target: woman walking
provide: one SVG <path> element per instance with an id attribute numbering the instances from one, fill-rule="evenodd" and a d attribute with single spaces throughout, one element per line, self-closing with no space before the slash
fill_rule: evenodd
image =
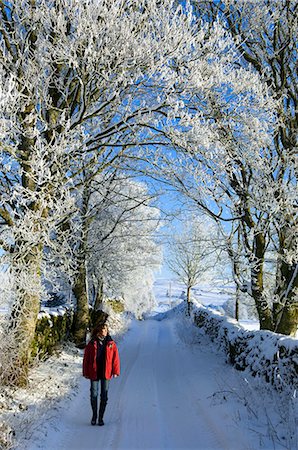
<path id="1" fill-rule="evenodd" d="M 116 377 L 120 375 L 120 362 L 118 350 L 116 344 L 109 334 L 107 324 L 99 324 L 94 329 L 92 333 L 92 337 L 85 349 L 83 363 L 83 376 L 91 380 L 90 395 L 92 411 L 91 425 L 95 425 L 98 417 L 98 425 L 103 426 L 104 424 L 103 418 L 108 399 L 108 394 L 109 382 L 112 377 Z M 99 384 L 101 388 L 99 411 L 98 410 L 98 402 Z"/>

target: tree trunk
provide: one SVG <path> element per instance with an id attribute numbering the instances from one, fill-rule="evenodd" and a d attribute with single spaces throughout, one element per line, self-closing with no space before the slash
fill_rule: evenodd
<path id="1" fill-rule="evenodd" d="M 104 322 L 108 319 L 108 314 L 103 311 L 102 312 L 103 298 L 103 285 L 104 287 L 103 279 L 101 276 L 98 283 L 98 287 L 95 300 L 94 307 L 91 319 L 92 319 L 92 327 L 94 327 L 100 323 Z"/>
<path id="2" fill-rule="evenodd" d="M 73 290 L 74 294 L 76 298 L 76 310 L 74 320 L 74 341 L 78 348 L 84 348 L 86 344 L 86 335 L 90 317 L 89 316 L 89 307 L 87 290 L 86 281 L 86 275 L 85 259 L 84 257 L 80 264 L 79 270 Z"/>
<path id="3" fill-rule="evenodd" d="M 289 303 L 291 302 L 286 303 L 286 305 L 282 307 L 282 311 L 277 325 L 275 331 L 282 334 L 294 336 L 296 335 L 298 327 L 298 304 L 296 300 L 296 303 Z"/>
<path id="4" fill-rule="evenodd" d="M 260 327 L 261 330 L 269 330 L 273 331 L 273 323 L 271 310 L 266 299 L 263 298 L 263 292 L 257 289 L 253 289 L 253 296 L 255 303 L 259 319 Z"/>
<path id="5" fill-rule="evenodd" d="M 82 219 L 81 232 L 81 237 L 77 260 L 78 262 L 78 274 L 73 289 L 74 294 L 76 298 L 76 311 L 74 321 L 74 343 L 80 348 L 84 348 L 86 344 L 86 339 L 87 329 L 89 325 L 90 318 L 89 311 L 89 306 L 87 282 L 87 252 L 88 230 L 89 223 L 87 217 L 90 194 L 88 186 L 84 186 L 82 201 L 81 215 Z"/>
<path id="6" fill-rule="evenodd" d="M 25 110 L 20 115 L 25 125 L 25 129 L 29 131 L 28 135 L 21 135 L 19 146 L 22 156 L 20 163 L 22 170 L 22 185 L 31 201 L 27 206 L 32 213 L 32 232 L 37 233 L 39 244 L 34 244 L 27 240 L 26 233 L 22 234 L 22 227 L 26 224 L 21 222 L 15 232 L 15 242 L 11 263 L 11 269 L 14 276 L 15 292 L 15 299 L 10 316 L 8 333 L 5 337 L 9 353 L 5 359 L 6 363 L 4 380 L 12 385 L 25 386 L 28 381 L 28 371 L 38 315 L 40 308 L 41 282 L 41 265 L 43 254 L 43 243 L 40 238 L 40 232 L 43 226 L 39 218 L 47 218 L 48 211 L 40 198 L 34 196 L 37 186 L 35 172 L 31 164 L 33 151 L 36 139 L 28 137 L 35 128 L 34 119 L 27 120 L 34 108 L 33 104 L 28 103 Z"/>
<path id="7" fill-rule="evenodd" d="M 283 260 L 279 260 L 277 268 L 277 276 L 275 296 L 275 300 L 273 306 L 274 321 L 275 331 L 282 334 L 295 336 L 298 326 L 298 292 L 297 294 L 298 286 L 298 264 L 288 264 Z"/>
<path id="8" fill-rule="evenodd" d="M 103 301 L 103 285 L 104 287 L 103 279 L 101 276 L 98 282 L 98 289 L 97 289 L 95 301 L 94 306 L 94 311 L 98 311 L 101 310 Z"/>
<path id="9" fill-rule="evenodd" d="M 15 344 L 16 348 L 13 350 L 14 354 L 12 358 L 13 368 L 12 366 L 11 374 L 14 379 L 12 380 L 12 384 L 20 386 L 26 386 L 28 381 L 28 370 L 31 357 L 32 347 L 32 343 L 34 339 L 37 319 L 40 308 L 40 295 L 25 293 L 22 294 L 23 300 L 22 311 L 19 315 L 14 331 L 15 337 Z"/>
<path id="10" fill-rule="evenodd" d="M 41 259 L 41 245 L 31 249 L 30 254 L 24 260 L 20 262 L 21 267 L 16 269 L 15 276 L 16 289 L 15 294 L 16 299 L 12 308 L 7 334 L 5 338 L 9 348 L 6 349 L 7 353 L 5 356 L 5 366 L 2 375 L 3 381 L 11 385 L 22 386 L 27 385 L 28 379 L 28 370 L 31 357 L 32 347 L 32 343 L 34 339 L 37 320 L 40 307 L 41 281 L 40 269 Z M 22 280 L 26 269 L 26 281 Z M 5 342 L 4 348 L 7 346 Z"/>
<path id="11" fill-rule="evenodd" d="M 263 274 L 264 259 L 265 249 L 265 240 L 263 234 L 259 232 L 255 234 L 254 241 L 254 246 L 253 250 L 254 254 L 254 260 L 252 264 L 251 273 L 251 282 L 252 296 L 255 302 L 256 307 L 258 314 L 260 326 L 260 330 L 273 330 L 273 319 L 271 310 L 267 300 L 264 297 Z"/>
<path id="12" fill-rule="evenodd" d="M 191 316 L 190 315 L 191 311 L 191 301 L 190 296 L 191 290 L 191 286 L 187 286 L 187 315 Z"/>
<path id="13" fill-rule="evenodd" d="M 241 292 L 239 287 L 240 286 L 236 285 L 236 290 L 235 307 L 235 318 L 238 322 L 239 320 L 239 312 L 240 296 L 240 292 Z"/>

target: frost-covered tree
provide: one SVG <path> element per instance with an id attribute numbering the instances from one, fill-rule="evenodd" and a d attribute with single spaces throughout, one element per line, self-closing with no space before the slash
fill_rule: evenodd
<path id="1" fill-rule="evenodd" d="M 297 109 L 298 94 L 297 85 L 297 43 L 298 35 L 297 0 L 270 1 L 258 0 L 251 2 L 240 0 L 227 0 L 222 2 L 196 1 L 192 2 L 199 16 L 205 19 L 210 25 L 220 22 L 230 33 L 238 49 L 238 57 L 235 61 L 235 66 L 250 67 L 263 79 L 271 95 L 279 102 L 275 112 L 277 126 L 271 130 L 271 139 L 259 147 L 259 154 L 249 148 L 250 160 L 248 165 L 248 155 L 234 164 L 239 167 L 239 176 L 235 170 L 233 177 L 233 186 L 241 194 L 243 206 L 240 211 L 244 218 L 241 222 L 243 238 L 247 253 L 254 266 L 251 279 L 252 288 L 258 304 L 260 298 L 262 310 L 268 310 L 266 322 L 269 328 L 282 333 L 291 334 L 296 332 L 298 321 L 297 292 L 298 286 L 298 265 L 297 254 L 298 230 L 297 203 L 297 128 L 298 124 Z M 277 257 L 275 282 L 268 296 L 264 290 L 263 268 L 266 250 L 271 241 L 275 246 Z M 252 164 L 256 155 L 257 164 Z M 251 190 L 254 183 L 254 194 Z"/>
<path id="2" fill-rule="evenodd" d="M 0 36 L 1 118 L 0 122 L 1 140 L 1 244 L 15 280 L 15 303 L 10 330 L 15 330 L 15 361 L 5 367 L 7 379 L 12 368 L 17 380 L 26 382 L 26 369 L 39 306 L 41 287 L 41 275 L 44 269 L 45 248 L 52 246 L 60 232 L 67 234 L 65 224 L 74 207 L 68 188 L 77 185 L 76 177 L 82 169 L 81 161 L 90 171 L 92 176 L 134 147 L 163 141 L 159 116 L 173 118 L 178 107 L 177 101 L 187 77 L 187 66 L 201 58 L 206 60 L 224 34 L 219 31 L 211 37 L 196 23 L 188 6 L 176 7 L 176 2 L 168 0 L 163 2 L 139 0 L 135 2 L 85 0 L 30 1 L 17 0 L 13 2 L 0 1 Z M 61 240 L 67 248 L 68 236 Z"/>
<path id="3" fill-rule="evenodd" d="M 154 199 L 147 191 L 147 187 L 143 184 L 132 180 L 118 170 L 111 168 L 93 177 L 88 176 L 88 170 L 83 170 L 79 177 L 80 183 L 75 192 L 77 214 L 69 221 L 68 226 L 76 231 L 71 240 L 72 244 L 72 265 L 78 269 L 73 281 L 73 291 L 76 298 L 78 307 L 74 318 L 74 338 L 78 346 L 85 346 L 86 329 L 89 322 L 89 304 L 93 304 L 95 311 L 101 310 L 104 296 L 113 298 L 120 297 L 124 300 L 126 309 L 132 312 L 141 311 L 149 307 L 153 297 L 149 286 L 153 269 L 160 264 L 160 252 L 154 240 L 154 236 L 159 220 L 159 213 L 152 203 Z M 139 284 L 144 287 L 142 295 L 143 300 L 138 303 L 133 295 L 133 284 L 135 290 L 140 289 Z M 127 288 L 131 283 L 131 289 Z"/>
<path id="4" fill-rule="evenodd" d="M 207 216 L 205 217 L 196 217 L 184 222 L 181 233 L 174 235 L 169 245 L 169 250 L 167 259 L 167 263 L 172 272 L 178 277 L 178 280 L 185 284 L 187 291 L 186 299 L 188 307 L 188 314 L 190 313 L 191 303 L 191 290 L 195 285 L 209 277 L 212 278 L 213 270 L 216 265 L 216 261 L 218 258 L 218 254 L 216 242 L 219 238 L 217 229 Z"/>
<path id="5" fill-rule="evenodd" d="M 251 273 L 245 285 L 255 301 L 261 328 L 288 334 L 296 333 L 298 320 L 297 311 L 297 284 L 298 280 L 297 255 L 297 122 L 295 107 L 297 102 L 296 67 L 297 16 L 295 12 L 295 2 L 235 1 L 224 2 L 193 2 L 212 34 L 221 21 L 227 30 L 224 51 L 227 63 L 219 76 L 214 78 L 215 69 L 211 66 L 218 64 L 223 50 L 222 43 L 203 71 L 197 62 L 197 73 L 192 72 L 188 79 L 188 91 L 184 91 L 183 100 L 176 114 L 175 126 L 168 126 L 167 136 L 172 141 L 175 151 L 165 152 L 155 159 L 156 168 L 155 175 L 162 172 L 162 176 L 180 192 L 184 193 L 200 208 L 216 220 L 224 223 L 228 238 L 232 229 L 240 233 L 242 255 L 235 253 L 238 244 L 233 245 L 234 262 L 238 259 L 244 257 Z M 272 251 L 272 244 L 276 248 L 277 258 L 275 283 L 267 290 L 264 269 L 268 250 Z"/>
<path id="6" fill-rule="evenodd" d="M 125 309 L 139 316 L 152 306 L 153 298 L 152 292 L 153 278 L 153 271 L 159 268 L 161 260 L 161 250 L 156 241 L 156 231 L 159 226 L 159 212 L 152 202 L 153 201 L 145 184 L 118 175 L 102 183 L 102 179 L 95 179 L 93 185 L 94 189 L 90 199 L 90 213 L 92 217 L 88 234 L 88 268 L 90 289 L 94 294 L 94 309 L 101 309 L 104 297 L 113 298 L 121 298 L 124 303 Z"/>
<path id="7" fill-rule="evenodd" d="M 175 122 L 176 114 L 183 105 L 184 92 L 196 81 L 207 89 L 221 78 L 228 56 L 224 42 L 226 33 L 216 24 L 212 33 L 195 19 L 187 2 L 180 8 L 175 0 L 126 2 L 117 0 L 67 0 L 47 1 L 17 0 L 13 2 L 0 2 L 0 36 L 1 118 L 0 122 L 1 140 L 1 244 L 15 280 L 15 300 L 10 331 L 14 329 L 15 361 L 4 366 L 7 378 L 11 367 L 15 375 L 20 370 L 14 379 L 26 382 L 26 369 L 37 316 L 46 256 L 53 253 L 45 249 L 53 246 L 53 242 L 60 242 L 60 255 L 68 255 L 69 231 L 65 225 L 74 209 L 73 196 L 69 194 L 69 188 L 77 187 L 79 173 L 87 167 L 91 177 L 109 166 L 115 159 L 132 153 L 132 148 L 158 144 L 171 145 L 163 132 L 165 123 Z"/>
<path id="8" fill-rule="evenodd" d="M 250 269 L 250 291 L 255 301 L 259 316 L 261 329 L 274 329 L 271 301 L 264 288 L 264 269 L 265 253 L 275 233 L 275 214 L 274 181 L 272 177 L 272 162 L 270 140 L 270 133 L 273 124 L 261 104 L 257 105 L 262 95 L 255 98 L 257 104 L 253 105 L 254 95 L 247 84 L 248 93 L 241 94 L 240 99 L 237 92 L 232 93 L 230 85 L 222 92 L 211 92 L 204 108 L 209 110 L 209 119 L 196 112 L 196 107 L 189 109 L 187 123 L 191 130 L 171 130 L 177 153 L 173 156 L 169 155 L 164 156 L 164 172 L 167 180 L 216 221 L 226 223 L 227 236 L 230 235 L 230 224 L 239 224 L 233 227 L 240 232 L 244 254 Z M 294 187 L 290 181 L 288 193 L 294 202 Z M 221 96 L 220 100 L 213 101 L 212 95 Z M 234 252 L 234 263 L 238 256 Z M 234 251 L 238 245 L 233 245 Z"/>
<path id="9" fill-rule="evenodd" d="M 231 234 L 228 225 L 239 222 L 246 257 L 251 269 L 251 291 L 257 307 L 262 328 L 272 329 L 273 325 L 271 308 L 263 288 L 263 265 L 264 253 L 271 238 L 275 200 L 273 185 L 271 144 L 273 140 L 272 133 L 275 126 L 275 111 L 277 103 L 270 96 L 264 79 L 247 67 L 242 68 L 235 65 L 239 57 L 237 47 L 227 34 L 227 43 L 224 51 L 227 62 L 225 69 L 217 79 L 211 76 L 209 65 L 200 75 L 196 74 L 189 78 L 188 90 L 177 116 L 175 126 L 168 126 L 167 134 L 175 150 L 171 152 L 161 152 L 154 162 L 156 167 L 155 174 L 161 176 L 181 193 L 185 194 L 197 206 L 215 220 L 226 224 L 227 235 Z M 294 188 L 290 182 L 288 192 L 293 202 Z M 214 64 L 217 64 L 221 49 L 219 49 Z"/>

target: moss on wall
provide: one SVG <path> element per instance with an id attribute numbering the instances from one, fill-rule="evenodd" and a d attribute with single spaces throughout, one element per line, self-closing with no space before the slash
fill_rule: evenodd
<path id="1" fill-rule="evenodd" d="M 40 314 L 37 322 L 34 341 L 33 340 L 31 355 L 32 359 L 36 357 L 41 358 L 52 354 L 59 346 L 63 342 L 70 338 L 73 320 L 73 312 L 69 309 L 65 309 L 64 312 L 57 313 L 53 312 L 43 313 Z"/>
<path id="2" fill-rule="evenodd" d="M 124 312 L 124 305 L 120 300 L 116 300 L 112 299 L 110 300 L 106 300 L 105 303 L 110 306 L 113 310 L 115 312 L 120 314 L 120 313 Z"/>

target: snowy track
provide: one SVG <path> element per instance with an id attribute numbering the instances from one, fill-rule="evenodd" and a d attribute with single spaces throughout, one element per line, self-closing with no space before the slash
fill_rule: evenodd
<path id="1" fill-rule="evenodd" d="M 134 324 L 120 345 L 120 352 L 122 367 L 121 376 L 111 382 L 104 427 L 90 426 L 89 381 L 82 378 L 80 393 L 70 404 L 70 408 L 63 411 L 63 417 L 58 422 L 57 431 L 51 430 L 46 440 L 29 449 L 74 450 L 163 449 L 188 449 L 207 450 L 211 449 L 238 450 L 252 449 L 247 444 L 244 430 L 240 430 L 236 425 L 237 405 L 229 405 L 221 403 L 215 404 L 213 394 L 219 390 L 218 379 L 223 383 L 235 377 L 235 372 L 216 354 L 209 351 L 202 345 L 189 346 L 179 340 L 173 319 L 159 322 L 152 319 Z"/>

